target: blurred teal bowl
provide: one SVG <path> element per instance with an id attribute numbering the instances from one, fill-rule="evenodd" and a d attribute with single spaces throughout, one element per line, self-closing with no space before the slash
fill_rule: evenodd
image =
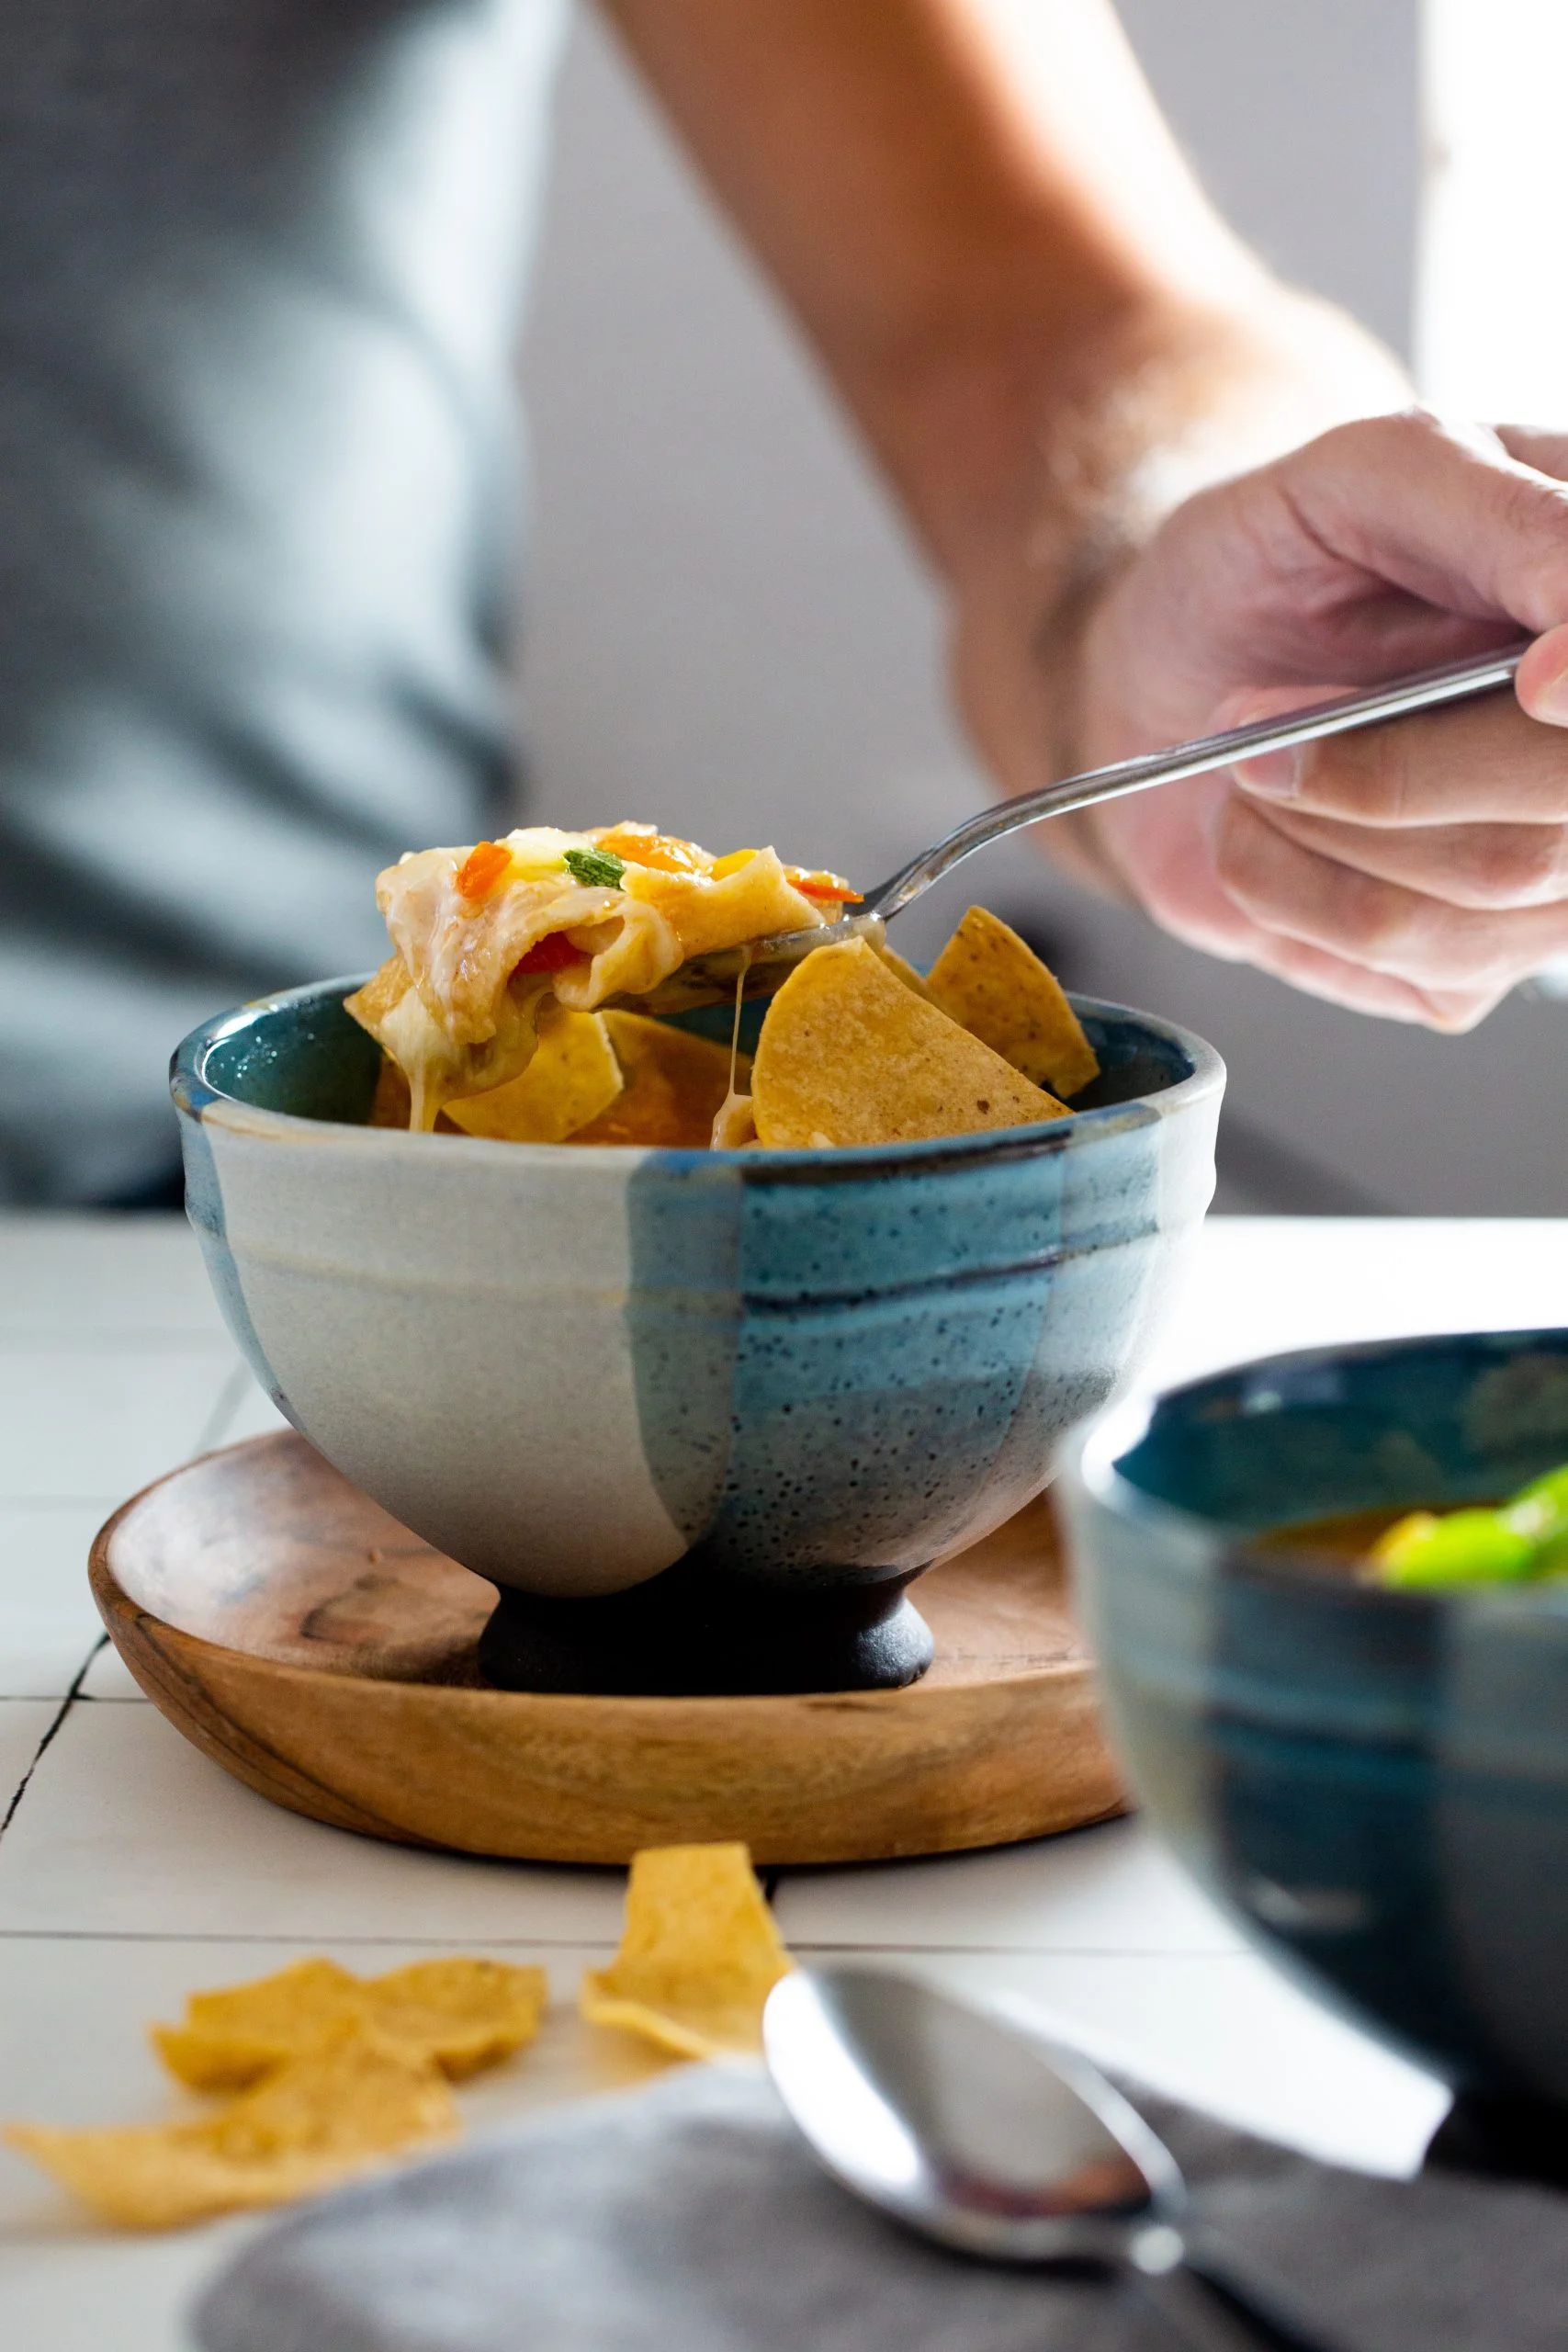
<path id="1" fill-rule="evenodd" d="M 930 1657 L 929 1638 L 901 1589 L 933 1559 L 998 1524 L 1046 1482 L 1063 1438 L 1134 1374 L 1211 1194 L 1223 1068 L 1211 1047 L 1168 1023 L 1097 1002 L 1079 1006 L 1106 1066 L 1089 1108 L 1066 1122 L 926 1143 L 824 1153 L 525 1146 L 366 1126 L 378 1051 L 344 1012 L 341 980 L 250 1005 L 194 1033 L 174 1064 L 190 1208 L 229 1325 L 284 1414 L 339 1468 L 421 1536 L 503 1589 L 517 1646 L 491 1643 L 491 1671 L 537 1687 L 828 1688 L 909 1679 Z"/>
<path id="2" fill-rule="evenodd" d="M 1255 1940 L 1322 1996 L 1470 2094 L 1469 2115 L 1568 2153 L 1568 1587 L 1392 1591 L 1355 1581 L 1342 1565 L 1259 1550 L 1261 1532 L 1346 1512 L 1495 1499 L 1568 1456 L 1568 1332 L 1556 1329 L 1419 1339 L 1256 1361 L 1113 1414 L 1089 1435 L 1066 1487 L 1081 1598 L 1118 1747 L 1142 1804 L 1177 1854 Z"/>

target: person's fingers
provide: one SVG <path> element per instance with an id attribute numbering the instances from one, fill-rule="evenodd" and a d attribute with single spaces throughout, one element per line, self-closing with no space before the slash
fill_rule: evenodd
<path id="1" fill-rule="evenodd" d="M 1551 727 L 1568 727 L 1568 625 L 1547 631 L 1536 639 L 1521 661 L 1516 680 L 1516 693 L 1520 706 L 1532 719 Z"/>
<path id="2" fill-rule="evenodd" d="M 1549 825 L 1568 820 L 1568 744 L 1560 727 L 1540 725 L 1506 694 L 1499 694 L 1238 763 L 1235 774 L 1247 793 L 1275 805 L 1378 829 L 1466 823 Z M 1281 706 L 1280 695 L 1248 696 L 1251 716 L 1272 716 Z M 1562 660 L 1568 670 L 1568 629 L 1562 630 Z M 1242 697 L 1231 696 L 1226 711 L 1243 708 Z"/>
<path id="3" fill-rule="evenodd" d="M 1229 961 L 1244 961 L 1324 1001 L 1360 1012 L 1455 1031 L 1473 1026 L 1506 991 L 1503 987 L 1422 986 L 1296 938 L 1255 920 L 1228 890 L 1219 870 L 1219 850 L 1235 796 L 1226 776 L 1207 776 L 1108 804 L 1089 812 L 1100 853 L 1152 918 L 1178 940 Z"/>
<path id="4" fill-rule="evenodd" d="M 1449 613 L 1512 619 L 1535 635 L 1568 620 L 1568 485 L 1513 455 L 1497 434 L 1484 427 L 1453 425 L 1418 410 L 1338 426 L 1269 470 L 1297 533 L 1337 564 L 1356 567 L 1372 583 L 1387 583 Z"/>
<path id="5" fill-rule="evenodd" d="M 1343 865 L 1454 905 L 1480 910 L 1551 904 L 1568 898 L 1568 824 L 1463 824 L 1382 830 L 1310 815 L 1269 803 L 1267 819 L 1297 844 Z"/>
<path id="6" fill-rule="evenodd" d="M 1373 972 L 1325 951 L 1283 936 L 1266 934 L 1250 960 L 1261 970 L 1299 989 L 1345 1010 L 1459 1034 L 1476 1026 L 1495 1007 L 1506 990 L 1426 990 L 1389 976 Z"/>
<path id="7" fill-rule="evenodd" d="M 1348 867 L 1303 846 L 1236 795 L 1223 812 L 1214 844 L 1219 884 L 1254 924 L 1427 991 L 1500 993 L 1568 945 L 1568 906 L 1562 903 L 1501 913 L 1460 908 Z"/>
<path id="8" fill-rule="evenodd" d="M 1555 429 L 1498 423 L 1490 428 L 1509 456 L 1544 474 L 1562 480 L 1568 479 L 1568 435 Z"/>
<path id="9" fill-rule="evenodd" d="M 1180 942 L 1228 961 L 1252 960 L 1267 937 L 1222 888 L 1216 875 L 1213 843 L 1224 808 L 1233 795 L 1229 778 L 1222 774 L 1195 778 L 1134 797 L 1106 803 L 1089 812 L 1100 852 L 1145 912 Z"/>

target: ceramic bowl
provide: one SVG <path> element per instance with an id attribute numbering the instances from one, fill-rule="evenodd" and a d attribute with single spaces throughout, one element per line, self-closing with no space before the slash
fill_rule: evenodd
<path id="1" fill-rule="evenodd" d="M 321 984 L 245 1007 L 195 1032 L 173 1066 L 190 1208 L 229 1324 L 280 1409 L 334 1464 L 421 1536 L 502 1589 L 484 1661 L 492 1678 L 539 1689 L 821 1689 L 908 1681 L 930 1659 L 929 1637 L 901 1589 L 928 1564 L 999 1523 L 1043 1487 L 1065 1435 L 1134 1375 L 1210 1193 L 1223 1068 L 1211 1047 L 1164 1022 L 1095 1002 L 1078 1006 L 1105 1066 L 1089 1107 L 1066 1122 L 919 1144 L 810 1152 L 563 1148 L 410 1135 L 365 1125 L 378 1053 L 341 1008 L 353 980 Z"/>
<path id="2" fill-rule="evenodd" d="M 1568 2157 L 1568 1588 L 1393 1591 L 1356 1582 L 1346 1566 L 1259 1552 L 1258 1532 L 1336 1514 L 1497 1498 L 1568 1455 L 1568 1331 L 1551 1330 L 1417 1340 L 1322 1351 L 1253 1363 L 1117 1413 L 1089 1435 L 1066 1486 L 1081 1595 L 1122 1758 L 1157 1829 L 1250 1937 L 1356 2018 L 1471 2094 L 1470 2117 L 1528 2117 L 1535 2101 L 1562 2109 L 1549 2132 Z"/>

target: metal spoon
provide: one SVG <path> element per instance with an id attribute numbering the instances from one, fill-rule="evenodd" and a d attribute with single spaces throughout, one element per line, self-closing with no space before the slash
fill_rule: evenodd
<path id="1" fill-rule="evenodd" d="M 672 1012 L 734 998 L 739 982 L 747 995 L 772 993 L 795 964 L 818 948 L 863 936 L 880 942 L 887 922 L 976 851 L 1042 820 L 1259 756 L 1502 689 L 1511 683 L 1529 642 L 1528 639 L 1502 650 L 1407 676 L 1375 688 L 1082 774 L 1002 802 L 972 817 L 866 896 L 859 910 L 829 925 L 770 937 L 689 960 L 649 996 L 609 1000 L 643 1012 Z"/>
<path id="2" fill-rule="evenodd" d="M 843 2186 L 914 2231 L 966 2254 L 1011 2264 L 1068 2263 L 1102 2269 L 1135 2284 L 1190 2352 L 1333 2352 L 1331 2337 L 1294 2312 L 1283 2291 L 1253 2278 L 1187 2218 L 1184 2184 L 1175 2161 L 1129 2103 L 1080 2055 L 908 1975 L 845 1966 L 797 1971 L 779 1982 L 767 2001 L 763 2030 L 767 2065 L 785 2108 L 827 2170 Z"/>

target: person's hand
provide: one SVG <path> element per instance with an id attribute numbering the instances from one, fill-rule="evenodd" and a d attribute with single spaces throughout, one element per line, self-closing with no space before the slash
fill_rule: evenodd
<path id="1" fill-rule="evenodd" d="M 1105 592 L 1082 629 L 1075 681 L 1074 767 L 1095 766 L 1535 634 L 1514 696 L 1501 694 L 1105 805 L 1075 820 L 1077 851 L 1178 937 L 1224 957 L 1247 961 L 1339 1005 L 1457 1031 L 1474 1025 L 1518 981 L 1568 948 L 1568 436 L 1513 429 L 1455 431 L 1419 413 L 1345 424 L 1280 461 L 1197 495 L 1177 510 Z"/>

